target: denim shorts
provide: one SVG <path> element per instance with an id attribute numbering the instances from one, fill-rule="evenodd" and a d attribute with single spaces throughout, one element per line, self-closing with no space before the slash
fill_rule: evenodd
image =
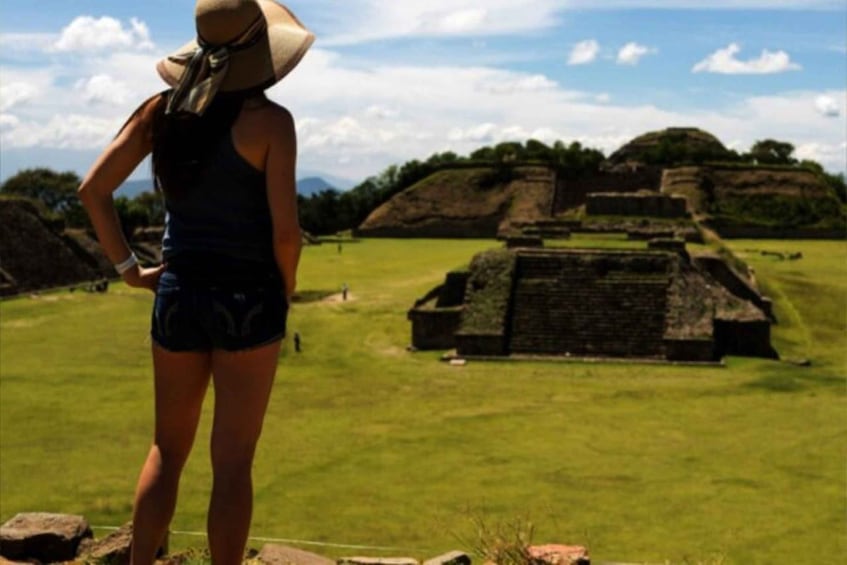
<path id="1" fill-rule="evenodd" d="M 171 267 L 170 263 L 159 279 L 152 315 L 151 330 L 152 339 L 163 348 L 173 352 L 222 350 L 233 351 L 255 348 L 285 337 L 288 308 L 280 276 L 272 272 L 247 273 L 233 265 L 218 265 L 214 272 L 199 274 L 184 265 Z"/>

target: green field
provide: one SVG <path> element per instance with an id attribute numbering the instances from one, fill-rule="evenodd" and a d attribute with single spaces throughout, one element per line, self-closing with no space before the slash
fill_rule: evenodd
<path id="1" fill-rule="evenodd" d="M 608 363 L 473 363 L 455 368 L 438 361 L 439 353 L 407 353 L 410 331 L 405 311 L 450 270 L 467 264 L 474 252 L 498 245 L 492 241 L 366 240 L 337 249 L 334 244 L 306 248 L 303 257 L 299 289 L 315 300 L 294 306 L 288 327 L 302 335 L 302 355 L 285 346 L 255 470 L 254 536 L 404 548 L 391 553 L 424 558 L 462 546 L 460 539 L 473 538 L 475 520 L 494 525 L 529 519 L 535 526 L 534 541 L 585 544 L 596 561 L 766 563 L 838 563 L 847 555 L 845 468 L 847 461 L 847 338 L 847 244 L 842 242 L 734 241 L 730 246 L 755 268 L 759 282 L 775 300 L 774 344 L 784 358 L 810 358 L 811 367 L 756 359 L 727 358 L 726 368 Z M 0 315 L 0 521 L 22 511 L 81 513 L 94 525 L 120 525 L 130 517 L 133 486 L 151 434 L 152 390 L 147 327 L 152 295 L 115 284 L 106 295 L 57 293 L 2 302 Z M 207 412 L 183 481 L 173 530 L 203 531 L 210 483 L 207 442 L 210 420 Z M 173 547 L 202 546 L 202 539 L 176 534 Z M 803 252 L 801 260 L 783 261 L 760 251 Z M 329 547 L 317 550 L 332 557 L 369 551 Z M 350 301 L 319 297 L 338 292 L 345 281 L 350 287 Z"/>

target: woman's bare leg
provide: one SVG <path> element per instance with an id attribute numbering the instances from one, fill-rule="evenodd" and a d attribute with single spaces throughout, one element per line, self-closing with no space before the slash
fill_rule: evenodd
<path id="1" fill-rule="evenodd" d="M 211 354 L 196 352 L 173 353 L 153 344 L 153 355 L 155 382 L 155 430 L 154 441 L 141 472 L 136 489 L 133 517 L 133 538 L 131 550 L 131 564 L 144 565 L 154 562 L 156 550 L 160 547 L 175 509 L 179 480 L 181 472 L 191 450 L 210 376 Z"/>
<path id="2" fill-rule="evenodd" d="M 215 350 L 212 355 L 212 369 L 215 392 L 214 420 L 211 443 L 211 453 L 214 478 L 208 520 L 209 545 L 214 565 L 234 565 L 242 563 L 252 514 L 252 466 L 256 445 L 259 438 L 275 375 L 280 345 L 278 341 L 249 351 L 230 352 Z"/>

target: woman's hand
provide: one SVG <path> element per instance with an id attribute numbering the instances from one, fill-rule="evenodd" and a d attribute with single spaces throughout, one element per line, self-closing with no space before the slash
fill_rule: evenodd
<path id="1" fill-rule="evenodd" d="M 146 288 L 155 293 L 159 278 L 166 268 L 165 263 L 157 267 L 151 268 L 144 268 L 139 265 L 135 265 L 123 274 L 122 278 L 129 286 L 137 288 Z"/>

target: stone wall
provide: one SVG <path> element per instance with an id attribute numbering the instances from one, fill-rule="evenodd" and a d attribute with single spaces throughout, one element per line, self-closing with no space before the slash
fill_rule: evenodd
<path id="1" fill-rule="evenodd" d="M 419 350 L 447 350 L 455 347 L 455 339 L 454 335 L 459 329 L 464 308 L 465 293 L 468 279 L 471 274 L 467 271 L 455 271 L 447 273 L 445 282 L 429 292 L 422 298 L 416 301 L 414 307 L 407 313 L 407 318 L 412 324 L 412 346 Z"/>
<path id="2" fill-rule="evenodd" d="M 93 259 L 86 261 L 77 254 L 78 249 L 71 247 L 61 234 L 54 231 L 54 227 L 43 219 L 34 205 L 24 200 L 2 199 L 0 203 L 0 267 L 5 271 L 3 293 L 14 294 L 34 290 L 68 286 L 101 278 L 101 274 L 93 265 Z"/>
<path id="3" fill-rule="evenodd" d="M 715 361 L 716 357 L 714 340 L 710 339 L 666 339 L 664 343 L 665 354 L 668 361 L 674 361 L 697 362 L 703 362 L 707 363 Z"/>
<path id="4" fill-rule="evenodd" d="M 745 279 L 729 267 L 725 261 L 718 256 L 710 254 L 700 254 L 693 259 L 695 265 L 701 270 L 706 272 L 723 286 L 727 290 L 735 296 L 743 300 L 751 302 L 769 318 L 773 320 L 772 301 L 768 298 L 763 296 Z"/>
<path id="5" fill-rule="evenodd" d="M 436 308 L 441 308 L 459 306 L 464 303 L 467 282 L 470 276 L 469 271 L 453 271 L 447 273 L 445 280 L 437 299 Z"/>
<path id="6" fill-rule="evenodd" d="M 490 183 L 493 172 L 490 167 L 452 168 L 438 171 L 394 196 L 374 210 L 353 233 L 358 236 L 368 237 L 417 238 L 489 238 L 510 233 L 514 223 L 532 221 L 549 216 L 554 190 L 554 175 L 548 167 L 532 166 L 514 168 L 515 177 L 507 181 Z"/>
<path id="7" fill-rule="evenodd" d="M 771 345 L 770 338 L 771 323 L 766 320 L 735 320 L 715 319 L 715 350 L 718 357 L 726 355 L 736 355 L 762 357 L 776 359 L 780 356 Z"/>
<path id="8" fill-rule="evenodd" d="M 687 216 L 686 201 L 685 197 L 654 193 L 639 192 L 634 194 L 618 193 L 597 193 L 586 195 L 586 212 L 590 215 L 606 215 L 639 216 L 666 218 L 682 218 Z"/>
<path id="9" fill-rule="evenodd" d="M 476 255 L 469 272 L 452 273 L 444 284 L 431 291 L 410 310 L 413 345 L 419 349 L 456 349 L 459 356 L 480 357 L 519 355 L 644 358 L 674 361 L 713 362 L 728 354 L 774 358 L 776 354 L 770 344 L 769 302 L 739 277 L 713 276 L 709 271 L 722 272 L 718 267 L 704 267 L 711 261 L 691 261 L 682 240 L 654 241 L 655 251 L 525 248 L 494 250 Z M 718 256 L 714 260 L 732 273 Z"/>
<path id="10" fill-rule="evenodd" d="M 743 226 L 727 225 L 721 222 L 713 220 L 705 223 L 708 227 L 718 232 L 722 238 L 733 239 L 790 239 L 813 240 L 847 240 L 847 231 L 838 229 L 792 228 L 757 226 Z"/>
<path id="11" fill-rule="evenodd" d="M 664 357 L 663 341 L 667 291 L 670 280 L 670 254 L 662 253 L 566 251 L 553 254 L 522 252 L 518 256 L 508 347 L 512 353 L 632 357 Z"/>
<path id="12" fill-rule="evenodd" d="M 460 331 L 455 336 L 455 343 L 458 354 L 464 356 L 479 356 L 483 357 L 494 356 L 503 356 L 507 354 L 507 346 L 505 337 L 502 333 L 493 334 L 471 333 L 464 333 Z"/>
<path id="13" fill-rule="evenodd" d="M 658 191 L 661 183 L 662 169 L 652 167 L 642 167 L 637 169 L 621 172 L 602 171 L 576 178 L 567 178 L 561 177 L 557 179 L 555 195 L 553 201 L 552 215 L 560 214 L 568 209 L 584 205 L 588 194 L 602 192 L 633 193 L 641 190 L 649 190 Z"/>
<path id="14" fill-rule="evenodd" d="M 412 346 L 419 350 L 447 350 L 455 347 L 455 333 L 459 330 L 463 306 L 446 308 L 430 309 L 414 309 L 409 311 L 407 317 L 412 322 Z"/>
<path id="15" fill-rule="evenodd" d="M 461 355 L 504 355 L 506 351 L 506 330 L 515 273 L 516 255 L 513 251 L 499 249 L 478 253 L 471 262 L 470 271 L 466 292 L 466 305 L 460 329 L 456 334 L 457 352 Z"/>
<path id="16" fill-rule="evenodd" d="M 420 221 L 356 229 L 352 232 L 357 237 L 390 238 L 420 238 L 481 239 L 495 237 L 506 210 L 498 211 L 497 215 L 460 218 L 449 218 L 441 217 L 427 218 Z"/>

